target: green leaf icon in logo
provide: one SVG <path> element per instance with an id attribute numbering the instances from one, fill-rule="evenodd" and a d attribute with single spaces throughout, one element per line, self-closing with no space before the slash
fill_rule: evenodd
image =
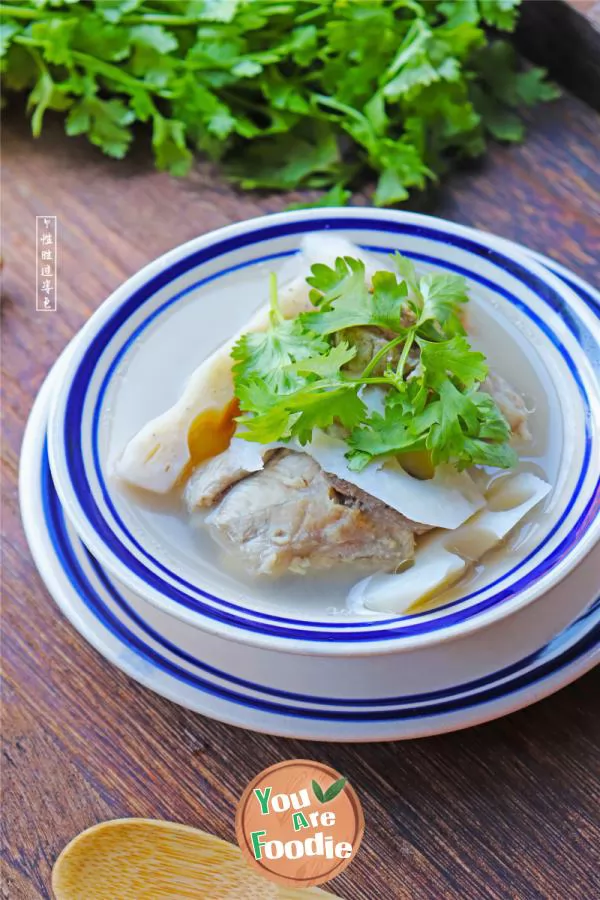
<path id="1" fill-rule="evenodd" d="M 315 796 L 320 803 L 325 803 L 325 796 L 319 784 L 313 779 L 312 786 L 313 792 Z"/>
<path id="2" fill-rule="evenodd" d="M 340 794 L 347 782 L 347 778 L 343 777 L 332 783 L 326 791 L 324 792 L 318 783 L 314 779 L 312 782 L 312 787 L 314 795 L 320 803 L 327 803 L 331 801 Z"/>
<path id="3" fill-rule="evenodd" d="M 329 786 L 329 787 L 325 793 L 323 802 L 327 803 L 334 799 L 342 791 L 344 787 L 347 782 L 347 778 L 343 777 L 338 780 Z"/>

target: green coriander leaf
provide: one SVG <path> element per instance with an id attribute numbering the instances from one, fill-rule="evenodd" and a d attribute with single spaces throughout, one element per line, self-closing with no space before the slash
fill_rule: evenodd
<path id="1" fill-rule="evenodd" d="M 384 87 L 384 95 L 389 100 L 395 101 L 417 88 L 425 87 L 440 79 L 439 73 L 425 55 L 421 55 L 402 68 L 399 74 Z"/>
<path id="2" fill-rule="evenodd" d="M 481 15 L 485 22 L 489 25 L 505 31 L 513 31 L 516 23 L 517 10 L 521 0 L 478 0 Z"/>
<path id="3" fill-rule="evenodd" d="M 304 115 L 310 112 L 311 108 L 304 89 L 302 85 L 298 85 L 283 76 L 276 70 L 271 72 L 262 81 L 262 91 L 267 100 L 272 104 L 274 108 Z"/>
<path id="4" fill-rule="evenodd" d="M 437 322 L 441 327 L 441 332 L 451 334 L 464 334 L 464 328 L 459 317 L 460 306 L 468 301 L 465 279 L 461 276 L 429 274 L 419 279 L 418 292 L 423 302 L 418 321 L 418 326 L 430 321 Z"/>
<path id="5" fill-rule="evenodd" d="M 92 143 L 102 148 L 105 153 L 116 158 L 123 158 L 132 139 L 131 131 L 128 126 L 133 122 L 135 115 L 120 99 L 105 100 L 92 96 L 84 98 L 75 105 L 70 112 L 67 121 L 68 132 L 72 134 L 87 132 L 89 138 Z"/>
<path id="6" fill-rule="evenodd" d="M 197 15 L 202 20 L 224 23 L 229 23 L 233 21 L 236 15 L 239 6 L 242 0 L 201 0 L 193 6 L 197 12 L 190 12 L 189 15 Z"/>
<path id="7" fill-rule="evenodd" d="M 238 37 L 229 37 L 220 36 L 218 31 L 211 27 L 198 29 L 198 41 L 192 47 L 186 57 L 186 61 L 190 67 L 200 70 L 205 69 L 219 69 L 230 70 L 239 60 L 243 53 L 244 47 L 243 41 Z"/>
<path id="8" fill-rule="evenodd" d="M 409 193 L 402 177 L 398 172 L 392 169 L 386 169 L 381 174 L 379 178 L 374 196 L 374 201 L 375 205 L 381 207 L 390 206 L 408 199 Z"/>
<path id="9" fill-rule="evenodd" d="M 190 147 L 222 164 L 224 173 L 245 188 L 284 190 L 313 188 L 331 191 L 316 203 L 336 206 L 347 201 L 347 186 L 371 180 L 375 183 L 374 202 L 382 207 L 402 203 L 444 173 L 460 158 L 480 156 L 486 149 L 486 133 L 502 140 L 520 140 L 524 133 L 514 108 L 557 96 L 539 68 L 520 72 L 517 54 L 508 43 L 490 39 L 483 25 L 512 30 L 516 20 L 517 0 L 442 0 L 343 0 L 333 3 L 318 0 L 92 0 L 16 0 L 6 6 L 14 14 L 3 22 L 2 80 L 4 89 L 34 91 L 32 126 L 39 134 L 45 108 L 68 110 L 75 97 L 95 97 L 126 103 L 138 121 L 151 124 L 157 165 L 181 176 L 190 168 Z M 112 122 L 109 136 L 90 113 L 90 139 L 110 155 L 123 156 L 131 142 L 131 132 L 123 123 Z M 81 113 L 67 121 L 69 133 L 84 133 Z M 158 117 L 178 125 L 155 125 Z M 114 135 L 114 124 L 128 132 Z"/>
<path id="10" fill-rule="evenodd" d="M 153 138 L 152 142 L 157 166 L 160 170 L 165 170 L 177 175 L 182 175 L 189 171 L 192 161 L 192 155 L 187 147 L 185 137 L 185 127 L 182 121 L 171 119 L 166 119 L 156 113 L 153 117 Z"/>
<path id="11" fill-rule="evenodd" d="M 72 48 L 103 60 L 118 61 L 125 59 L 129 55 L 131 44 L 131 30 L 126 27 L 106 22 L 92 15 L 79 18 L 72 39 Z"/>
<path id="12" fill-rule="evenodd" d="M 437 10 L 447 18 L 449 27 L 455 27 L 465 23 L 476 24 L 480 21 L 480 15 L 477 0 L 461 0 L 457 3 L 456 0 L 443 0 L 445 1 L 437 4 Z"/>
<path id="13" fill-rule="evenodd" d="M 259 63 L 250 59 L 243 59 L 236 63 L 231 70 L 233 75 L 240 78 L 252 78 L 263 72 L 263 66 Z"/>
<path id="14" fill-rule="evenodd" d="M 431 451 L 431 458 L 434 466 L 444 462 L 461 461 L 465 435 L 473 436 L 477 434 L 478 424 L 478 414 L 476 406 L 469 397 L 458 390 L 450 381 L 446 380 L 441 386 L 439 392 L 439 399 L 428 406 L 422 416 L 427 416 L 429 428 L 426 440 L 426 448 Z"/>
<path id="15" fill-rule="evenodd" d="M 425 439 L 418 435 L 414 434 L 410 428 L 410 418 L 405 419 L 393 409 L 386 409 L 385 417 L 375 412 L 369 419 L 363 427 L 355 428 L 348 439 L 348 443 L 351 449 L 347 457 L 350 463 L 350 468 L 355 471 L 360 471 L 375 457 L 395 455 L 414 450 L 425 448 Z"/>
<path id="16" fill-rule="evenodd" d="M 293 60 L 300 66 L 304 68 L 310 66 L 314 61 L 317 55 L 318 49 L 318 31 L 315 25 L 309 24 L 293 29 L 292 36 L 289 45 Z"/>
<path id="17" fill-rule="evenodd" d="M 18 23 L 10 21 L 6 21 L 1 23 L 0 24 L 0 57 L 4 57 L 6 55 L 11 44 L 12 38 L 22 30 L 20 25 Z"/>
<path id="18" fill-rule="evenodd" d="M 504 469 L 512 468 L 518 464 L 518 456 L 514 449 L 507 444 L 491 443 L 487 440 L 465 437 L 461 458 L 458 462 L 458 468 L 463 469 L 473 465 L 484 465 Z"/>
<path id="19" fill-rule="evenodd" d="M 303 360 L 313 360 L 329 348 L 323 340 L 308 333 L 298 319 L 286 320 L 284 319 L 264 332 L 252 332 L 242 335 L 234 347 L 231 354 L 235 362 L 233 369 L 236 385 L 241 384 L 251 376 L 258 376 L 273 390 L 277 392 L 289 391 L 306 380 L 298 377 L 299 369 L 292 365 Z"/>
<path id="20" fill-rule="evenodd" d="M 307 357 L 289 365 L 288 370 L 302 375 L 315 374 L 325 378 L 338 376 L 342 368 L 356 356 L 357 351 L 356 347 L 349 346 L 346 342 L 342 341 L 322 355 Z"/>
<path id="21" fill-rule="evenodd" d="M 494 400 L 486 391 L 477 390 L 470 393 L 473 403 L 477 406 L 480 419 L 479 437 L 487 441 L 501 442 L 507 442 L 511 435 L 511 430 L 509 424 L 500 411 Z"/>
<path id="22" fill-rule="evenodd" d="M 142 4 L 143 0 L 95 0 L 94 4 L 96 12 L 100 15 L 107 21 L 114 23 L 118 22 L 126 14 L 134 11 Z"/>
<path id="23" fill-rule="evenodd" d="M 278 401 L 278 396 L 268 384 L 255 373 L 250 373 L 244 379 L 238 378 L 235 387 L 235 393 L 240 403 L 241 410 L 245 412 L 265 412 L 272 408 Z"/>
<path id="24" fill-rule="evenodd" d="M 398 333 L 404 330 L 402 316 L 407 310 L 406 300 L 408 293 L 406 282 L 398 281 L 394 273 L 385 271 L 378 271 L 372 276 L 371 315 L 371 321 L 361 324 L 371 324 Z"/>
<path id="25" fill-rule="evenodd" d="M 341 425 L 348 435 L 348 467 L 360 472 L 372 459 L 428 450 L 432 464 L 450 463 L 461 469 L 477 463 L 508 467 L 516 458 L 508 446 L 510 428 L 490 395 L 478 389 L 489 373 L 484 355 L 472 349 L 466 336 L 455 332 L 451 321 L 467 298 L 464 279 L 445 275 L 418 276 L 411 261 L 398 254 L 396 263 L 405 280 L 386 270 L 374 273 L 370 290 L 366 285 L 364 263 L 351 258 L 338 258 L 334 266 L 314 265 L 309 280 L 317 310 L 286 321 L 279 310 L 274 275 L 271 282 L 270 326 L 265 332 L 244 334 L 232 350 L 235 393 L 241 405 L 244 439 L 265 443 L 295 439 L 303 445 L 312 439 L 315 429 L 326 431 L 333 425 Z M 360 395 L 365 384 L 385 385 L 382 412 L 370 410 Z M 348 363 L 359 360 L 357 339 L 361 333 L 367 355 L 351 370 Z M 332 345 L 322 337 L 327 334 L 334 335 Z M 433 330 L 433 340 L 424 337 Z M 410 360 L 410 375 L 404 378 Z"/>
<path id="26" fill-rule="evenodd" d="M 364 325 L 373 325 L 397 333 L 403 329 L 402 315 L 406 308 L 407 287 L 403 282 L 398 283 L 395 274 L 383 271 L 375 273 L 372 280 L 372 293 L 366 287 L 364 266 L 360 261 L 348 258 L 336 261 L 336 270 L 325 267 L 312 267 L 313 277 L 306 280 L 316 289 L 311 295 L 311 300 L 321 290 L 325 291 L 319 299 L 320 311 L 325 306 L 325 311 L 303 314 L 300 319 L 311 331 L 325 335 L 348 328 Z"/>
<path id="27" fill-rule="evenodd" d="M 246 430 L 238 435 L 247 440 L 265 443 L 288 439 L 292 437 L 297 438 L 301 444 L 305 444 L 311 440 L 314 429 L 325 430 L 336 422 L 351 430 L 363 419 L 366 411 L 365 405 L 359 397 L 356 388 L 346 386 L 322 391 L 306 388 L 274 398 L 271 406 L 251 417 L 242 420 Z M 242 389 L 242 399 L 246 400 L 247 396 Z"/>
<path id="28" fill-rule="evenodd" d="M 256 415 L 238 417 L 237 422 L 246 430 L 240 430 L 237 435 L 241 438 L 250 442 L 265 444 L 288 440 L 292 437 L 293 427 L 300 416 L 300 412 L 290 412 L 283 403 Z"/>
<path id="29" fill-rule="evenodd" d="M 160 54 L 167 54 L 178 49 L 178 41 L 174 34 L 173 34 L 160 25 L 143 24 L 130 28 L 130 34 L 132 42 L 136 45 L 153 50 Z"/>
<path id="30" fill-rule="evenodd" d="M 418 339 L 418 343 L 421 349 L 420 363 L 425 374 L 428 384 L 436 388 L 448 380 L 449 375 L 454 377 L 465 387 L 470 387 L 485 380 L 489 371 L 484 354 L 472 350 L 466 337 L 458 335 L 447 341 L 433 343 Z"/>
<path id="31" fill-rule="evenodd" d="M 404 67 L 418 59 L 424 52 L 432 36 L 432 32 L 430 28 L 422 18 L 416 18 L 409 27 L 400 46 L 397 51 L 384 76 L 389 85 L 389 79 L 394 77 L 397 73 L 402 71 Z"/>
<path id="32" fill-rule="evenodd" d="M 334 268 L 322 263 L 317 263 L 311 267 L 311 276 L 306 279 L 308 285 L 313 288 L 310 294 L 311 302 L 322 310 L 330 307 L 332 302 L 343 295 L 350 295 L 358 302 L 367 290 L 365 268 L 363 263 L 359 260 L 338 257 L 335 261 Z"/>
<path id="33" fill-rule="evenodd" d="M 223 140 L 229 136 L 233 131 L 238 123 L 234 116 L 230 114 L 226 107 L 221 106 L 206 118 L 206 122 L 207 130 L 218 139 Z"/>
<path id="34" fill-rule="evenodd" d="M 412 377 L 406 381 L 395 384 L 395 389 L 388 391 L 385 400 L 385 409 L 392 411 L 394 416 L 413 418 L 424 411 L 426 405 L 432 395 L 431 390 L 422 372 L 420 374 Z M 417 428 L 416 433 L 420 433 Z"/>
<path id="35" fill-rule="evenodd" d="M 131 94 L 130 105 L 135 115 L 140 121 L 145 122 L 152 118 L 156 112 L 156 108 L 149 93 L 142 89 Z"/>
<path id="36" fill-rule="evenodd" d="M 88 101 L 82 101 L 75 104 L 69 111 L 66 121 L 66 133 L 71 136 L 82 134 L 89 131 L 91 123 L 91 115 Z"/>
<path id="37" fill-rule="evenodd" d="M 509 108 L 479 86 L 472 86 L 471 95 L 475 107 L 485 128 L 492 136 L 498 140 L 510 142 L 518 142 L 522 140 L 525 132 L 521 119 Z"/>
<path id="38" fill-rule="evenodd" d="M 524 72 L 515 74 L 515 90 L 519 100 L 525 104 L 530 106 L 534 105 L 538 102 L 551 100 L 560 96 L 560 92 L 556 86 L 546 81 L 546 70 L 542 68 L 536 68 L 532 67 Z"/>
<path id="39" fill-rule="evenodd" d="M 483 122 L 487 131 L 497 140 L 515 143 L 521 142 L 524 138 L 525 134 L 525 129 L 523 123 L 516 114 L 498 104 L 492 102 L 479 109 L 483 116 Z"/>
<path id="40" fill-rule="evenodd" d="M 167 85 L 172 75 L 173 67 L 169 56 L 163 56 L 151 48 L 143 47 L 138 44 L 133 50 L 128 68 L 137 77 L 143 79 L 150 87 L 163 88 Z"/>
<path id="41" fill-rule="evenodd" d="M 418 278 L 414 264 L 409 258 L 404 256 L 397 251 L 394 255 L 394 263 L 400 275 L 407 284 L 410 290 L 414 293 L 418 293 L 419 287 Z"/>
<path id="42" fill-rule="evenodd" d="M 387 115 L 384 96 L 381 92 L 376 92 L 364 108 L 364 113 L 372 128 L 374 133 L 378 136 L 385 134 L 389 123 L 389 119 Z"/>
<path id="43" fill-rule="evenodd" d="M 358 395 L 357 389 L 352 387 L 341 387 L 332 390 L 322 391 L 311 391 L 307 389 L 300 391 L 293 395 L 294 407 L 300 414 L 292 427 L 292 436 L 297 437 L 301 444 L 306 444 L 311 440 L 314 429 L 326 430 L 335 423 L 339 424 L 350 431 L 364 418 L 367 408 Z"/>
<path id="44" fill-rule="evenodd" d="M 333 207 L 340 207 L 346 205 L 351 196 L 351 192 L 343 187 L 343 183 L 337 183 L 317 200 L 306 203 L 291 204 L 286 208 L 289 210 L 294 210 L 310 208 Z"/>
<path id="45" fill-rule="evenodd" d="M 43 48 L 46 60 L 50 63 L 61 64 L 70 64 L 72 59 L 72 46 L 73 36 L 79 24 L 78 19 L 74 17 L 55 17 L 33 22 L 31 28 L 31 37 Z"/>
<path id="46" fill-rule="evenodd" d="M 510 111 L 505 107 L 516 108 L 521 104 L 532 105 L 539 101 L 547 101 L 556 98 L 560 93 L 556 86 L 544 80 L 545 70 L 538 68 L 530 68 L 523 72 L 517 71 L 518 60 L 513 46 L 505 41 L 495 41 L 489 47 L 479 50 L 474 56 L 474 64 L 480 76 L 481 82 L 470 86 L 469 92 L 489 131 L 500 140 L 516 141 L 522 139 L 524 132 L 522 122 L 516 114 Z"/>
<path id="47" fill-rule="evenodd" d="M 337 142 L 333 130 L 323 123 L 311 129 L 312 135 L 292 131 L 279 137 L 255 142 L 250 150 L 238 161 L 228 166 L 228 171 L 233 180 L 239 181 L 244 188 L 261 188 L 291 189 L 303 184 L 309 184 L 311 176 L 322 173 L 335 173 L 340 162 L 340 156 Z M 289 119 L 289 128 L 293 125 L 298 114 L 286 112 Z"/>
<path id="48" fill-rule="evenodd" d="M 3 83 L 10 89 L 18 91 L 34 86 L 38 78 L 39 70 L 33 57 L 23 46 L 14 43 L 9 46 L 4 58 L 0 56 L 0 61 Z"/>

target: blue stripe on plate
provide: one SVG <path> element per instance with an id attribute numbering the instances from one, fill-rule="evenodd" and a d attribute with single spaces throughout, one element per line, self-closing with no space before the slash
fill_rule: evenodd
<path id="1" fill-rule="evenodd" d="M 478 680 L 440 691 L 378 701 L 326 699 L 283 692 L 234 677 L 198 661 L 160 636 L 135 613 L 103 576 L 102 582 L 125 615 L 150 636 L 184 661 L 222 679 L 257 692 L 315 704 L 338 706 L 381 706 L 401 702 L 418 704 L 409 709 L 345 712 L 334 710 L 308 710 L 247 696 L 215 684 L 184 669 L 162 655 L 132 632 L 125 623 L 113 614 L 92 586 L 80 565 L 66 529 L 66 523 L 52 480 L 46 452 L 44 448 L 40 483 L 45 520 L 52 543 L 64 571 L 81 600 L 107 630 L 129 650 L 157 669 L 199 691 L 239 705 L 274 714 L 306 719 L 348 722 L 400 721 L 458 712 L 503 698 L 541 681 L 591 652 L 600 640 L 600 623 L 593 625 L 580 639 L 560 653 L 544 661 L 544 657 L 556 650 L 575 629 L 587 627 L 587 620 L 599 609 L 600 599 L 583 615 L 559 636 L 539 651 L 508 667 Z M 452 700 L 450 695 L 472 690 L 472 695 Z M 418 703 L 428 699 L 441 701 L 419 707 Z M 537 660 L 539 664 L 535 669 L 519 674 Z M 512 679 L 501 684 L 496 683 L 512 675 Z M 99 575 L 101 570 L 95 563 L 95 570 Z"/>
<path id="2" fill-rule="evenodd" d="M 90 345 L 73 382 L 65 419 L 65 443 L 72 481 L 88 519 L 115 554 L 144 581 L 187 607 L 215 619 L 258 632 L 299 639 L 316 640 L 388 640 L 437 630 L 456 624 L 502 601 L 519 589 L 532 584 L 563 558 L 580 537 L 589 523 L 593 500 L 566 539 L 552 554 L 523 579 L 479 604 L 473 604 L 467 609 L 423 623 L 417 620 L 432 613 L 423 613 L 397 619 L 360 622 L 360 628 L 386 628 L 381 638 L 371 631 L 348 631 L 357 628 L 356 623 L 327 623 L 293 619 L 252 611 L 253 616 L 264 621 L 296 626 L 292 629 L 252 622 L 213 608 L 183 593 L 140 564 L 139 560 L 120 544 L 114 544 L 114 533 L 101 516 L 87 485 L 80 444 L 74 437 L 80 433 L 78 429 L 89 377 L 102 350 L 125 319 L 157 290 L 156 282 L 166 283 L 187 269 L 199 264 L 197 258 L 209 251 L 198 251 L 185 260 L 181 260 L 139 289 L 113 316 Z M 94 413 L 94 461 L 104 498 L 118 524 L 142 555 L 188 590 L 235 611 L 248 614 L 249 610 L 205 592 L 177 576 L 151 557 L 127 530 L 114 508 L 102 476 L 98 455 L 97 440 L 98 418 L 102 399 L 115 365 L 114 360 L 101 387 Z M 535 289 L 540 297 L 565 318 L 565 304 L 546 284 L 514 262 L 469 240 L 443 234 L 441 243 L 468 244 L 470 250 L 493 261 L 502 268 Z M 566 360 L 586 404 L 587 399 L 573 360 L 538 317 L 518 302 L 521 311 L 536 321 Z M 199 282 L 168 301 L 137 329 L 135 337 L 153 317 L 184 294 L 231 271 L 225 270 Z M 236 244 L 221 253 L 262 240 L 263 231 L 222 242 L 225 246 L 236 240 Z M 462 273 L 501 293 L 513 303 L 518 303 L 509 293 L 470 271 L 461 268 Z M 584 463 L 573 497 L 575 497 L 586 474 L 591 452 L 589 420 Z M 405 226 L 384 228 L 379 221 L 377 231 L 406 231 L 423 234 L 424 229 Z M 302 229 L 273 226 L 276 232 L 273 236 L 317 229 L 305 227 L 307 223 L 302 224 Z M 575 327 L 571 313 L 567 310 L 567 324 L 580 339 L 580 329 Z M 455 269 L 459 268 L 430 257 L 414 254 L 419 258 Z M 337 220 L 332 227 L 361 227 L 365 223 L 346 220 L 353 224 L 342 226 Z M 442 608 L 463 604 L 476 596 L 477 592 Z M 562 524 L 573 504 L 572 499 L 552 533 Z M 330 632 L 309 631 L 305 626 L 318 626 Z M 392 630 L 388 624 L 402 621 L 404 627 Z M 211 249 L 209 258 L 217 257 L 220 244 Z M 439 237 L 439 233 L 426 228 L 428 238 Z M 253 260 L 234 267 L 238 269 L 259 261 Z M 119 353 L 119 359 L 132 339 L 132 335 Z M 519 566 L 497 581 L 503 580 L 518 570 Z M 290 251 L 276 256 L 292 255 Z M 342 631 L 340 638 L 334 631 Z"/>

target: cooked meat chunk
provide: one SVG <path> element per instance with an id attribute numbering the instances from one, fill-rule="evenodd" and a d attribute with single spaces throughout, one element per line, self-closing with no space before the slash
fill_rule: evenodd
<path id="1" fill-rule="evenodd" d="M 308 454 L 282 450 L 274 454 L 262 470 L 245 478 L 230 489 L 206 520 L 229 550 L 240 554 L 247 569 L 256 574 L 280 575 L 288 571 L 303 573 L 309 568 L 326 569 L 342 562 L 359 563 L 372 569 L 385 568 L 390 570 L 414 554 L 414 525 L 383 503 L 364 494 L 346 483 L 330 478 Z"/>
<path id="2" fill-rule="evenodd" d="M 431 530 L 431 526 L 415 522 L 405 517 L 400 513 L 395 510 L 393 510 L 381 501 L 364 491 L 355 485 L 334 475 L 326 473 L 326 478 L 334 489 L 340 496 L 340 502 L 357 507 L 367 512 L 376 511 L 383 506 L 383 507 L 391 512 L 400 520 L 415 534 L 419 535 Z"/>
<path id="3" fill-rule="evenodd" d="M 488 392 L 492 396 L 501 412 L 508 422 L 514 436 L 525 442 L 530 441 L 532 436 L 527 423 L 528 411 L 524 400 L 505 379 L 496 373 L 491 371 L 482 386 L 483 390 Z"/>
<path id="4" fill-rule="evenodd" d="M 259 471 L 263 468 L 263 448 L 239 438 L 234 438 L 227 450 L 199 465 L 190 478 L 185 488 L 184 499 L 189 512 L 199 508 L 211 506 L 229 487 L 251 473 Z"/>

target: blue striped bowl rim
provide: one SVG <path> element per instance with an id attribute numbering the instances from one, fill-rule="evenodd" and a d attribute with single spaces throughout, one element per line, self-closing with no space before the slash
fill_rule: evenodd
<path id="1" fill-rule="evenodd" d="M 202 693 L 207 693 L 231 703 L 270 714 L 303 719 L 353 723 L 386 722 L 433 718 L 450 713 L 459 713 L 475 706 L 483 706 L 538 684 L 575 662 L 590 655 L 600 644 L 600 597 L 556 638 L 538 650 L 510 665 L 474 680 L 434 691 L 381 698 L 328 698 L 282 690 L 235 676 L 206 663 L 180 648 L 157 632 L 127 601 L 109 576 L 79 540 L 71 537 L 52 479 L 45 446 L 42 451 L 40 486 L 44 520 L 54 551 L 78 598 L 93 614 L 100 624 L 124 646 L 151 666 Z M 93 571 L 119 613 L 114 612 L 91 582 L 78 561 L 76 544 L 90 562 Z M 175 662 L 163 653 L 161 647 L 180 661 Z M 132 626 L 143 633 L 153 644 L 133 631 Z"/>
<path id="2" fill-rule="evenodd" d="M 473 599 L 477 593 L 441 608 L 438 617 L 433 620 L 423 613 L 392 619 L 346 623 L 300 620 L 252 610 L 215 596 L 185 581 L 163 567 L 130 534 L 115 509 L 101 471 L 98 449 L 98 425 L 102 400 L 118 359 L 138 334 L 137 330 L 120 349 L 118 357 L 113 361 L 96 398 L 93 419 L 93 441 L 95 474 L 101 487 L 103 498 L 125 536 L 137 547 L 138 553 L 182 585 L 183 591 L 175 587 L 151 570 L 122 544 L 97 507 L 88 483 L 80 441 L 73 437 L 81 433 L 83 408 L 91 375 L 104 347 L 130 315 L 164 286 L 201 263 L 239 248 L 277 237 L 323 229 L 321 219 L 266 226 L 219 242 L 190 254 L 151 278 L 120 305 L 86 348 L 69 388 L 64 419 L 64 447 L 72 485 L 86 517 L 99 539 L 136 576 L 180 605 L 211 619 L 255 633 L 318 642 L 339 641 L 356 643 L 393 640 L 450 628 L 491 608 L 536 582 L 572 551 L 592 522 L 598 495 L 598 485 L 575 525 L 559 546 L 525 577 L 478 603 L 471 603 L 467 608 L 446 613 L 446 609 Z M 566 306 L 559 293 L 534 273 L 506 255 L 472 239 L 427 226 L 382 221 L 378 219 L 329 216 L 328 227 L 339 231 L 364 228 L 373 231 L 414 234 L 446 244 L 456 245 L 486 259 L 525 283 L 542 301 L 561 314 L 580 344 L 586 327 Z M 520 311 L 533 319 L 553 342 L 568 364 L 587 410 L 589 402 L 575 362 L 542 321 L 532 310 L 519 303 Z M 593 439 L 588 416 L 584 461 L 574 495 L 554 529 L 558 529 L 568 514 L 588 469 Z M 472 271 L 460 270 L 470 278 L 484 283 L 513 302 L 517 299 Z M 222 270 L 167 301 L 153 316 L 199 285 L 230 271 Z M 457 269 L 445 261 L 413 253 L 422 260 Z M 576 291 L 586 304 L 598 313 L 593 300 L 586 292 Z M 201 596 L 217 603 L 218 608 L 203 602 Z M 148 317 L 139 328 L 145 327 L 152 317 Z M 594 337 L 585 333 L 586 343 Z"/>

